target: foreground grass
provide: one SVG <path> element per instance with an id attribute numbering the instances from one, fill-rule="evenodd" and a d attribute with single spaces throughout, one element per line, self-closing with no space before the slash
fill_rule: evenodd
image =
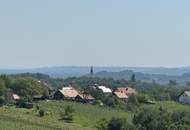
<path id="1" fill-rule="evenodd" d="M 39 105 L 41 108 L 45 110 L 50 112 L 51 114 L 53 111 L 55 119 L 56 118 L 59 118 L 60 112 L 63 111 L 66 106 L 71 105 L 72 105 L 75 110 L 74 123 L 82 125 L 84 127 L 89 127 L 94 128 L 96 124 L 100 119 L 105 118 L 108 120 L 112 118 L 113 117 L 124 117 L 130 122 L 131 122 L 133 115 L 131 112 L 129 112 L 118 110 L 113 109 L 109 108 L 102 107 L 90 105 L 88 104 L 82 104 L 74 102 L 56 101 L 50 102 L 40 102 Z"/>
<path id="2" fill-rule="evenodd" d="M 38 117 L 36 113 L 35 109 L 28 110 L 11 107 L 3 107 L 1 108 L 0 109 L 0 129 L 5 130 L 94 130 L 92 129 L 87 127 L 85 128 L 80 125 L 73 123 L 71 124 L 65 123 L 57 118 L 53 116 L 55 114 L 49 115 L 44 116 L 46 117 Z"/>
<path id="3" fill-rule="evenodd" d="M 146 108 L 147 107 L 157 108 L 157 109 L 161 107 L 168 110 L 169 111 L 189 111 L 190 113 L 190 105 L 184 105 L 177 102 L 171 101 L 162 101 L 158 102 L 154 105 L 144 105 L 142 106 Z"/>
<path id="4" fill-rule="evenodd" d="M 131 122 L 134 115 L 134 113 L 126 111 L 118 110 L 102 107 L 85 104 L 75 103 L 77 102 L 55 101 L 44 102 L 46 101 L 42 102 L 39 102 L 35 103 L 36 107 L 38 104 L 38 106 L 47 113 L 44 117 L 38 117 L 37 115 L 37 111 L 35 108 L 30 110 L 26 109 L 15 108 L 14 106 L 10 107 L 1 107 L 0 110 L 0 130 L 54 130 L 95 130 L 95 126 L 98 121 L 103 118 L 105 118 L 108 120 L 112 118 L 113 117 L 123 117 L 127 119 L 129 123 Z M 166 101 L 161 101 L 163 102 L 158 102 L 154 105 L 144 105 L 140 106 L 145 108 L 148 107 L 155 108 L 159 108 L 160 106 L 170 111 L 185 110 L 190 111 L 190 106 L 186 105 L 183 105 L 176 102 Z M 73 123 L 65 123 L 64 121 L 60 120 L 60 113 L 64 111 L 64 108 L 68 106 L 68 105 L 72 105 L 75 110 Z"/>
<path id="5" fill-rule="evenodd" d="M 25 122 L 16 120 L 12 118 L 6 117 L 1 117 L 0 120 L 0 129 L 5 130 L 16 130 L 14 129 L 19 130 L 52 130 L 56 128 L 49 127 L 44 125 L 41 125 L 33 123 Z"/>
<path id="6" fill-rule="evenodd" d="M 44 117 L 39 117 L 37 116 L 37 112 L 35 108 L 30 110 L 26 109 L 15 108 L 14 106 L 10 107 L 1 107 L 0 110 L 0 129 L 7 130 L 94 130 L 97 122 L 98 121 L 103 118 L 110 119 L 113 117 L 125 117 L 130 122 L 132 118 L 133 114 L 132 113 L 119 110 L 116 110 L 108 108 L 104 108 L 96 106 L 86 104 L 82 104 L 74 102 L 56 101 L 51 101 L 47 102 L 39 102 L 34 105 L 37 105 L 47 113 Z M 73 106 L 75 110 L 73 123 L 65 123 L 64 121 L 60 120 L 60 113 L 64 111 L 64 108 L 69 105 Z"/>

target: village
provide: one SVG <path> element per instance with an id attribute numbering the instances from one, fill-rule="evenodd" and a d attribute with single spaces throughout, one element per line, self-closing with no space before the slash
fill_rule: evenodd
<path id="1" fill-rule="evenodd" d="M 190 130 L 190 60 L 188 60 L 190 44 L 190 0 L 0 0 L 0 113 L 0 130 Z"/>
<path id="2" fill-rule="evenodd" d="M 83 90 L 81 90 L 70 85 L 69 86 L 65 86 L 60 89 L 55 90 L 48 88 L 48 94 L 44 95 L 34 95 L 32 101 L 43 101 L 43 100 L 47 101 L 52 100 L 73 101 L 83 103 L 94 104 L 97 100 L 96 98 L 89 93 L 89 91 Z M 98 95 L 96 94 L 98 94 L 102 95 L 106 97 L 113 96 L 119 100 L 124 101 L 122 102 L 127 103 L 129 98 L 132 96 L 136 96 L 139 94 L 134 87 L 118 87 L 112 90 L 112 89 L 106 86 L 102 85 L 95 84 L 90 86 L 89 87 L 87 90 L 90 89 L 92 94 Z M 5 100 L 10 103 L 15 103 L 20 100 L 21 100 L 22 97 L 15 93 L 10 91 L 5 93 Z M 188 90 L 185 91 L 179 95 L 178 100 L 179 103 L 184 104 L 190 105 L 190 91 L 186 91 Z M 25 102 L 25 105 L 22 107 L 29 108 L 33 108 L 33 103 L 31 102 Z M 154 101 L 150 100 L 147 101 L 143 103 L 155 103 Z M 99 101 L 98 103 L 100 103 L 97 105 L 104 106 L 103 102 Z M 45 84 L 46 88 L 48 85 L 45 83 L 40 81 L 37 82 Z"/>
<path id="3" fill-rule="evenodd" d="M 34 95 L 33 97 L 33 101 L 54 100 L 59 100 L 74 101 L 78 102 L 85 103 L 93 104 L 96 100 L 96 98 L 84 91 L 85 90 L 81 91 L 71 86 L 64 86 L 66 87 L 62 87 L 62 89 L 54 90 L 49 90 L 49 95 L 46 96 L 42 95 Z M 109 96 L 114 96 L 120 100 L 121 100 L 126 103 L 127 103 L 128 100 L 130 96 L 138 94 L 136 90 L 134 88 L 130 87 L 119 87 L 114 90 L 111 89 L 105 86 L 95 84 L 94 86 L 90 86 L 90 89 L 94 90 L 95 93 L 98 93 L 108 97 Z M 22 98 L 17 94 L 12 92 L 8 92 L 5 94 L 5 98 L 9 103 L 18 101 Z M 27 103 L 26 108 L 31 108 L 33 107 L 32 102 L 31 103 Z M 102 106 L 104 105 L 101 101 L 99 105 Z"/>
<path id="4" fill-rule="evenodd" d="M 89 94 L 84 93 L 86 92 L 82 92 L 78 90 L 71 86 L 67 87 L 64 87 L 60 90 L 58 90 L 54 93 L 53 98 L 57 100 L 61 100 L 68 99 L 81 102 L 84 103 L 93 103 L 96 99 L 92 96 Z M 127 101 L 129 97 L 129 96 L 137 94 L 136 90 L 132 88 L 129 87 L 125 88 L 120 87 L 115 90 L 111 90 L 111 89 L 105 86 L 101 86 L 95 85 L 96 86 L 92 86 L 92 90 L 93 89 L 98 91 L 95 91 L 101 93 L 106 96 L 113 95 L 117 97 L 117 98 L 122 100 L 126 102 L 127 102 Z"/>

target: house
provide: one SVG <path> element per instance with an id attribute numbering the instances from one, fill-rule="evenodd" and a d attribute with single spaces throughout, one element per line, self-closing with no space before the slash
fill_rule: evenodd
<path id="1" fill-rule="evenodd" d="M 132 88 L 128 87 L 124 88 L 126 87 L 118 87 L 118 89 L 117 87 L 113 93 L 115 96 L 124 101 L 127 101 L 129 97 L 129 96 L 137 94 L 136 90 Z"/>
<path id="2" fill-rule="evenodd" d="M 133 95 L 137 94 L 136 90 L 130 87 L 125 87 L 127 88 L 123 87 L 120 87 L 116 89 L 115 92 L 119 92 L 124 93 L 129 96 L 132 95 Z"/>
<path id="3" fill-rule="evenodd" d="M 95 100 L 95 98 L 88 94 L 78 94 L 75 99 L 76 101 L 84 103 L 93 103 Z"/>
<path id="4" fill-rule="evenodd" d="M 112 94 L 112 90 L 109 88 L 105 86 L 98 86 L 97 89 L 101 91 L 103 94 L 108 95 Z"/>
<path id="5" fill-rule="evenodd" d="M 190 106 L 190 91 L 184 91 L 179 97 L 179 102 L 183 104 L 189 104 Z"/>
<path id="6" fill-rule="evenodd" d="M 14 102 L 20 99 L 20 96 L 12 92 L 7 92 L 5 95 L 5 100 L 8 102 Z"/>
<path id="7" fill-rule="evenodd" d="M 124 101 L 127 101 L 128 100 L 128 96 L 124 93 L 123 92 L 119 92 L 115 91 L 113 94 L 120 99 Z"/>
<path id="8" fill-rule="evenodd" d="M 75 99 L 78 94 L 79 96 L 79 92 L 75 89 L 72 87 L 62 87 L 64 88 L 60 89 L 54 93 L 54 99 L 58 100 L 65 99 Z"/>

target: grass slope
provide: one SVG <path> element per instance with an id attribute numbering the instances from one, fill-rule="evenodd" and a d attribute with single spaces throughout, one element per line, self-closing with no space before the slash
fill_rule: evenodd
<path id="1" fill-rule="evenodd" d="M 38 117 L 35 108 L 30 110 L 25 109 L 21 109 L 13 107 L 1 107 L 0 110 L 0 129 L 7 130 L 60 130 L 94 130 L 97 122 L 99 120 L 102 118 L 110 119 L 113 117 L 125 117 L 130 121 L 132 118 L 132 113 L 108 108 L 101 108 L 101 107 L 84 104 L 76 103 L 76 102 L 54 101 L 50 101 L 48 102 L 39 102 L 35 105 L 39 105 L 41 110 L 42 108 L 47 114 L 46 113 L 45 117 Z M 60 112 L 64 110 L 64 108 L 69 105 L 71 105 L 74 107 L 75 111 L 73 123 L 65 123 L 64 121 L 60 120 Z"/>
<path id="2" fill-rule="evenodd" d="M 130 123 L 134 114 L 135 113 L 128 112 L 126 111 L 116 110 L 109 108 L 94 106 L 86 104 L 82 104 L 74 102 L 56 101 L 51 101 L 47 102 L 39 102 L 35 105 L 39 105 L 41 110 L 42 108 L 47 114 L 46 113 L 45 117 L 38 117 L 35 108 L 30 110 L 25 109 L 21 109 L 13 107 L 1 107 L 0 110 L 0 129 L 7 130 L 95 130 L 95 126 L 97 122 L 98 121 L 102 118 L 110 119 L 113 117 L 123 117 L 127 118 L 127 119 Z M 154 105 L 142 105 L 142 107 L 147 107 L 158 108 L 161 106 L 166 109 L 170 111 L 181 110 L 185 110 L 190 111 L 190 106 L 186 105 L 183 105 L 175 102 L 167 101 L 161 101 L 163 102 L 158 102 Z M 71 105 L 74 107 L 75 111 L 73 123 L 66 123 L 63 121 L 59 120 L 60 118 L 60 112 L 64 110 L 64 108 L 69 105 Z"/>
<path id="3" fill-rule="evenodd" d="M 190 113 L 190 106 L 188 105 L 184 105 L 177 102 L 171 101 L 161 101 L 159 102 L 158 102 L 154 105 L 143 105 L 143 107 L 148 107 L 157 108 L 161 107 L 168 110 L 169 111 L 184 111 L 182 110 L 189 111 Z"/>

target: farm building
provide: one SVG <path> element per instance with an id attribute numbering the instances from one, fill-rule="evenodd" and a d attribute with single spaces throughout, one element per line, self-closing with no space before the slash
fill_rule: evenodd
<path id="1" fill-rule="evenodd" d="M 114 91 L 116 92 L 112 93 L 118 98 L 124 101 L 127 101 L 128 97 L 125 93 L 121 92 Z"/>
<path id="2" fill-rule="evenodd" d="M 64 98 L 69 99 L 75 99 L 78 94 L 79 96 L 79 92 L 75 89 L 72 87 L 63 87 L 63 88 L 59 90 L 54 93 L 54 99 L 61 100 L 62 99 L 66 99 Z"/>
<path id="3" fill-rule="evenodd" d="M 75 100 L 79 102 L 86 103 L 93 103 L 95 100 L 95 98 L 88 94 L 80 94 L 76 96 Z"/>
<path id="4" fill-rule="evenodd" d="M 184 91 L 179 97 L 179 102 L 183 104 L 190 104 L 190 91 Z"/>
<path id="5" fill-rule="evenodd" d="M 112 94 L 112 90 L 109 88 L 105 86 L 98 86 L 97 89 L 101 91 L 103 94 L 107 95 Z"/>

